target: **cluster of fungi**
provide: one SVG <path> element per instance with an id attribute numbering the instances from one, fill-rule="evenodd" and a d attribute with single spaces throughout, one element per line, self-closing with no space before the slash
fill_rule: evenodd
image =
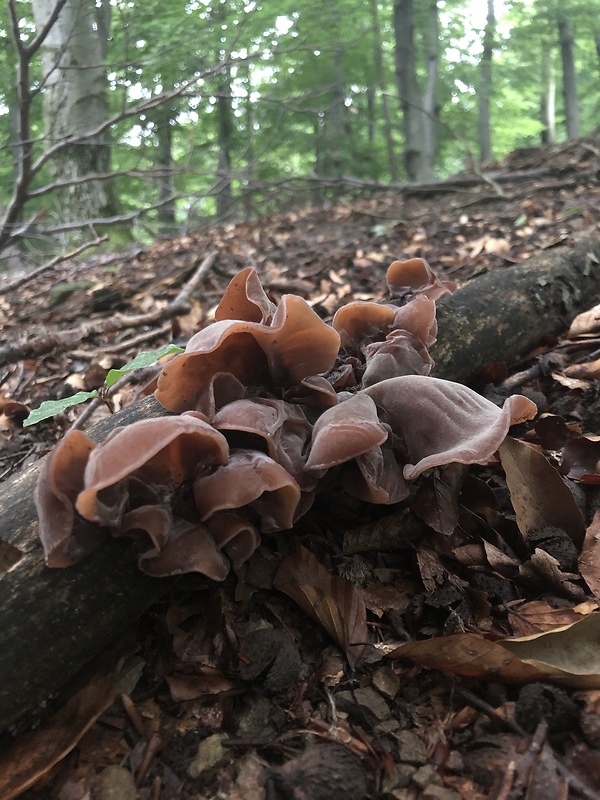
<path id="1" fill-rule="evenodd" d="M 254 269 L 246 268 L 233 278 L 215 312 L 215 321 L 191 337 L 185 351 L 166 363 L 157 381 L 156 398 L 169 414 L 116 429 L 98 446 L 81 431 L 72 430 L 58 443 L 42 467 L 36 493 L 40 535 L 49 567 L 65 567 L 76 563 L 100 545 L 106 535 L 133 535 L 140 541 L 139 569 L 155 577 L 196 571 L 219 581 L 249 558 L 260 542 L 260 534 L 290 529 L 309 509 L 319 491 L 335 484 L 354 497 L 371 503 L 396 504 L 411 496 L 411 482 L 428 469 L 453 463 L 491 463 L 510 426 L 535 416 L 536 406 L 522 395 L 510 396 L 501 409 L 463 385 L 429 376 L 434 364 L 428 352 L 437 334 L 435 299 L 454 288 L 437 278 L 423 259 L 393 262 L 387 273 L 390 303 L 352 302 L 338 309 L 330 325 L 323 321 L 303 298 L 288 293 L 276 305 L 266 294 Z"/>

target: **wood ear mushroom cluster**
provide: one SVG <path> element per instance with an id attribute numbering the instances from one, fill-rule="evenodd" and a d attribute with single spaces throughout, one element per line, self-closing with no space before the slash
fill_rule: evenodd
<path id="1" fill-rule="evenodd" d="M 429 376 L 433 365 L 429 352 L 437 333 L 435 300 L 455 287 L 439 281 L 423 259 L 393 263 L 387 274 L 390 293 L 404 305 L 353 302 L 341 308 L 328 326 L 301 297 L 285 294 L 277 306 L 267 296 L 254 269 L 245 269 L 232 280 L 216 312 L 215 322 L 191 337 L 185 351 L 167 364 L 159 378 L 156 398 L 172 416 L 137 422 L 114 431 L 98 446 L 78 430 L 66 435 L 44 464 L 35 494 L 47 566 L 64 567 L 76 563 L 99 546 L 106 535 L 135 535 L 143 545 L 138 567 L 152 577 L 196 571 L 219 581 L 248 558 L 259 544 L 259 534 L 289 529 L 310 508 L 327 472 L 351 495 L 375 503 L 397 503 L 410 495 L 410 483 L 427 469 L 451 463 L 490 463 L 512 424 L 534 417 L 537 407 L 525 397 L 511 396 L 502 410 L 464 386 Z"/>

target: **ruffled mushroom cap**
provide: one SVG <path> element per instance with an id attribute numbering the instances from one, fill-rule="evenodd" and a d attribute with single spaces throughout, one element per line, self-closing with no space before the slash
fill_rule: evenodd
<path id="1" fill-rule="evenodd" d="M 362 386 L 367 387 L 387 379 L 403 375 L 429 375 L 434 362 L 430 356 L 427 348 L 420 340 L 405 330 L 396 330 L 387 335 L 385 342 L 368 345 L 365 349 L 366 368 L 362 378 Z"/>
<path id="2" fill-rule="evenodd" d="M 454 281 L 440 281 L 433 272 L 427 262 L 421 258 L 414 258 L 404 261 L 394 261 L 387 270 L 386 279 L 391 296 L 404 299 L 416 294 L 424 295 L 432 300 L 436 300 L 442 295 L 454 292 L 459 285 Z"/>
<path id="3" fill-rule="evenodd" d="M 185 351 L 166 365 L 158 379 L 156 398 L 164 407 L 177 413 L 196 408 L 199 394 L 203 386 L 217 372 L 230 372 L 245 385 L 274 385 L 283 386 L 297 383 L 306 377 L 328 371 L 333 364 L 339 349 L 339 335 L 318 316 L 302 298 L 292 295 L 284 295 L 269 326 L 262 323 L 228 320 L 218 321 L 192 336 Z"/>
<path id="4" fill-rule="evenodd" d="M 388 436 L 388 429 L 379 421 L 376 406 L 372 399 L 365 394 L 357 394 L 324 412 L 315 423 L 310 454 L 306 464 L 307 470 L 325 470 L 353 459 L 384 443 Z"/>
<path id="5" fill-rule="evenodd" d="M 65 436 L 54 448 L 43 464 L 34 494 L 34 498 L 39 520 L 39 535 L 43 546 L 46 562 L 49 567 L 65 567 L 73 565 L 95 550 L 105 538 L 106 532 L 82 519 L 76 514 L 74 504 L 83 484 L 84 471 L 90 455 L 96 446 L 81 430 L 69 431 Z"/>
<path id="6" fill-rule="evenodd" d="M 265 454 L 257 451 L 240 449 L 231 451 L 229 461 L 225 466 L 220 466 L 211 473 L 199 476 L 194 482 L 193 490 L 196 505 L 202 521 L 206 521 L 218 511 L 236 509 L 249 506 L 261 517 L 261 531 L 272 532 L 291 528 L 295 520 L 295 514 L 301 497 L 300 486 L 283 467 Z"/>
<path id="7" fill-rule="evenodd" d="M 494 455 L 507 434 L 511 425 L 534 417 L 537 411 L 535 403 L 520 395 L 513 395 L 507 399 L 502 409 L 463 385 L 440 379 L 415 375 L 409 375 L 386 380 L 365 389 L 363 393 L 374 399 L 382 418 L 404 444 L 406 461 L 403 472 L 406 479 L 412 480 L 428 469 L 453 462 L 487 464 L 495 460 Z"/>
<path id="8" fill-rule="evenodd" d="M 167 543 L 173 527 L 172 507 L 167 504 L 157 504 L 138 507 L 124 514 L 122 521 L 117 533 L 121 535 L 136 530 L 144 531 L 150 539 L 155 550 L 160 551 Z"/>
<path id="9" fill-rule="evenodd" d="M 84 487 L 77 499 L 76 508 L 85 519 L 112 527 L 118 527 L 128 498 L 127 478 L 132 475 L 149 485 L 160 484 L 173 489 L 196 475 L 200 467 L 226 464 L 228 453 L 228 446 L 225 438 L 194 411 L 177 417 L 167 417 L 140 421 L 126 427 L 115 430 L 90 456 L 85 470 Z"/>
<path id="10" fill-rule="evenodd" d="M 372 302 L 363 302 L 355 301 L 345 305 L 336 311 L 332 321 L 332 326 L 340 335 L 341 345 L 350 353 L 356 355 L 361 352 L 361 345 L 383 340 L 387 334 L 394 326 L 395 313 L 397 309 L 389 305 L 384 305 Z"/>
<path id="11" fill-rule="evenodd" d="M 220 512 L 205 523 L 215 542 L 217 547 L 225 552 L 231 561 L 235 569 L 239 568 L 254 552 L 260 543 L 260 535 L 252 523 L 237 514 L 230 512 Z"/>
<path id="12" fill-rule="evenodd" d="M 328 378 L 318 375 L 314 375 L 303 379 L 297 386 L 291 387 L 284 393 L 284 399 L 304 404 L 312 409 L 320 411 L 338 404 L 338 395 Z"/>
<path id="13" fill-rule="evenodd" d="M 304 490 L 312 490 L 317 482 L 313 476 L 304 472 L 307 446 L 312 433 L 312 428 L 300 406 L 281 401 L 264 398 L 256 398 L 236 401 L 227 405 L 218 412 L 213 421 L 214 427 L 227 435 L 231 447 L 254 448 L 253 440 L 244 441 L 243 434 L 260 437 L 264 441 L 267 454 L 287 470 Z M 242 434 L 240 438 L 236 433 Z"/>
<path id="14" fill-rule="evenodd" d="M 251 266 L 242 270 L 231 280 L 215 312 L 215 320 L 242 320 L 269 324 L 276 310 L 276 306 L 267 296 L 262 286 L 256 270 Z"/>
<path id="15" fill-rule="evenodd" d="M 368 386 L 391 377 L 408 374 L 428 374 L 431 370 L 433 363 L 427 349 L 434 343 L 437 330 L 435 315 L 435 303 L 427 297 L 417 296 L 408 304 L 400 308 L 372 303 L 351 303 L 343 307 L 336 313 L 332 324 L 340 333 L 342 343 L 349 353 L 358 355 L 366 364 L 362 378 L 362 386 Z"/>
<path id="16" fill-rule="evenodd" d="M 244 398 L 246 391 L 245 387 L 235 376 L 228 372 L 217 372 L 199 391 L 197 397 L 196 412 L 200 413 L 211 423 L 217 411 L 227 404 Z"/>
<path id="17" fill-rule="evenodd" d="M 161 551 L 149 550 L 138 558 L 138 566 L 146 574 L 153 577 L 164 577 L 196 572 L 203 574 L 215 581 L 225 580 L 230 568 L 229 561 L 218 548 L 213 537 L 204 524 L 178 520 L 175 525 L 167 543 Z"/>
<path id="18" fill-rule="evenodd" d="M 394 504 L 402 501 L 410 494 L 410 490 L 403 476 L 403 469 L 389 443 L 385 443 L 380 447 L 376 447 L 359 456 L 352 462 L 344 466 L 341 477 L 341 483 L 346 492 L 352 496 L 367 502 L 379 504 Z"/>

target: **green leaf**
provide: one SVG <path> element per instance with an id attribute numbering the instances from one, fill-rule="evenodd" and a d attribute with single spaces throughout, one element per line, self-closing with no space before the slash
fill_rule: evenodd
<path id="1" fill-rule="evenodd" d="M 87 392 L 83 391 L 78 392 L 74 395 L 58 400 L 44 401 L 38 408 L 31 411 L 28 417 L 24 420 L 23 425 L 28 426 L 35 424 L 45 419 L 53 417 L 70 407 L 84 402 L 89 399 L 97 397 L 97 390 Z"/>
<path id="2" fill-rule="evenodd" d="M 119 369 L 111 369 L 108 373 L 105 380 L 105 386 L 109 388 L 121 377 L 125 374 L 133 370 L 147 367 L 151 365 L 161 358 L 166 355 L 183 352 L 183 348 L 171 343 L 162 347 L 155 351 L 143 351 L 137 355 L 134 359 Z"/>

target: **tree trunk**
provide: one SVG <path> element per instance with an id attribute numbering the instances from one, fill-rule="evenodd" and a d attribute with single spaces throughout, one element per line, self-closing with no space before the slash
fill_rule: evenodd
<path id="1" fill-rule="evenodd" d="M 580 129 L 576 74 L 574 52 L 574 41 L 570 21 L 565 16 L 558 16 L 558 28 L 562 65 L 562 80 L 566 127 L 568 140 L 580 137 Z"/>
<path id="2" fill-rule="evenodd" d="M 385 78 L 382 41 L 377 0 L 370 0 L 370 11 L 374 42 L 374 49 L 373 54 L 376 84 L 380 94 L 388 165 L 391 180 L 395 182 L 399 179 L 398 169 L 394 146 L 392 124 Z"/>
<path id="3" fill-rule="evenodd" d="M 416 67 L 416 58 L 414 42 L 413 0 L 394 0 L 395 61 L 398 89 L 403 115 L 404 147 L 404 163 L 406 171 L 411 181 L 425 181 L 433 178 L 432 165 L 428 164 L 425 149 L 423 119 L 423 104 L 417 80 Z"/>
<path id="4" fill-rule="evenodd" d="M 483 40 L 483 51 L 479 67 L 480 74 L 478 100 L 479 140 L 480 162 L 485 163 L 491 161 L 492 155 L 490 117 L 490 106 L 492 87 L 492 65 L 495 35 L 495 23 L 494 0 L 487 0 L 487 18 Z"/>
<path id="5" fill-rule="evenodd" d="M 109 540 L 85 561 L 66 570 L 45 568 L 33 501 L 33 491 L 40 467 L 36 464 L 23 475 L 0 487 L 0 512 L 3 522 L 0 538 L 0 732 L 15 724 L 23 727 L 39 717 L 47 700 L 65 686 L 79 669 L 120 635 L 157 599 L 176 585 L 176 581 L 148 578 L 137 570 L 134 552 L 123 540 Z M 517 266 L 491 272 L 476 279 L 438 304 L 439 335 L 431 355 L 436 359 L 435 376 L 462 381 L 470 379 L 486 362 L 502 360 L 509 361 L 532 350 L 546 334 L 559 334 L 600 292 L 600 236 L 588 236 L 571 245 L 546 251 Z M 118 425 L 165 414 L 152 397 L 100 423 L 88 433 L 98 442 Z"/>
<path id="6" fill-rule="evenodd" d="M 554 76 L 553 60 L 551 48 L 544 43 L 542 51 L 542 58 L 541 73 L 542 87 L 540 109 L 540 117 L 543 127 L 541 134 L 541 140 L 543 144 L 551 144 L 556 141 L 555 120 L 555 102 L 556 88 Z"/>
<path id="7" fill-rule="evenodd" d="M 55 180 L 75 179 L 94 173 L 110 173 L 110 146 L 107 133 L 99 138 L 90 136 L 91 132 L 106 120 L 108 112 L 106 79 L 104 65 L 109 32 L 111 8 L 109 0 L 68 0 L 42 46 L 42 67 L 44 79 L 43 110 L 46 139 L 50 147 L 71 137 L 76 141 L 53 156 L 50 164 Z M 113 180 L 83 181 L 58 193 L 57 212 L 62 220 L 72 222 L 111 216 L 120 212 Z M 37 30 L 41 29 L 49 18 L 55 5 L 54 0 L 33 0 L 32 6 Z"/>
<path id="8" fill-rule="evenodd" d="M 425 90 L 423 96 L 424 158 L 432 176 L 434 176 L 433 170 L 437 156 L 437 141 L 439 117 L 438 88 L 439 45 L 440 39 L 437 0 L 429 0 L 427 20 L 424 31 L 426 78 Z"/>
<path id="9" fill-rule="evenodd" d="M 217 173 L 217 186 L 215 191 L 217 208 L 216 209 L 217 219 L 221 222 L 230 219 L 233 213 L 233 194 L 231 182 L 231 156 L 233 145 L 233 125 L 231 101 L 231 89 L 228 70 L 226 76 L 221 80 L 219 95 L 217 99 L 218 137 L 219 151 Z"/>
<path id="10" fill-rule="evenodd" d="M 158 108 L 153 116 L 156 127 L 157 147 L 155 166 L 162 171 L 156 181 L 159 206 L 157 213 L 160 234 L 164 237 L 171 237 L 175 235 L 177 230 L 176 217 L 176 207 L 174 197 L 172 138 L 173 129 L 172 124 L 174 110 L 165 104 Z"/>

